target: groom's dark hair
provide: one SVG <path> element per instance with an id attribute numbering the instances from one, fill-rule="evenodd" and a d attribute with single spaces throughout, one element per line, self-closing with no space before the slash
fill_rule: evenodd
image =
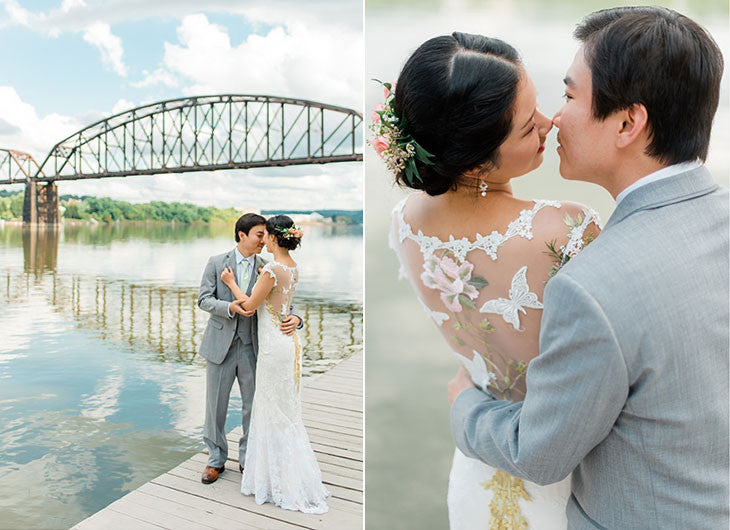
<path id="1" fill-rule="evenodd" d="M 719 48 L 707 31 L 694 21 L 679 13 L 662 7 L 621 7 L 597 11 L 587 16 L 576 28 L 574 36 L 584 44 L 585 59 L 592 73 L 592 111 L 596 119 L 603 120 L 613 113 L 639 103 L 646 107 L 648 115 L 648 129 L 651 135 L 646 154 L 668 165 L 698 159 L 704 161 L 708 152 L 712 122 L 718 105 L 720 85 L 723 68 L 723 58 Z"/>
<path id="2" fill-rule="evenodd" d="M 247 236 L 253 226 L 261 225 L 265 225 L 266 219 L 261 215 L 253 213 L 246 213 L 238 219 L 235 225 L 235 241 L 240 242 L 239 232 L 244 232 Z"/>

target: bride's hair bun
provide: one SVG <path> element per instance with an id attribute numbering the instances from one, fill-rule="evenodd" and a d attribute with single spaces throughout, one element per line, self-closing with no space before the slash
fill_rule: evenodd
<path id="1" fill-rule="evenodd" d="M 432 38 L 421 45 L 409 58 L 401 72 L 396 85 L 394 107 L 397 115 L 406 119 L 406 133 L 410 135 L 427 151 L 433 154 L 433 166 L 415 161 L 422 183 L 415 179 L 407 180 L 403 171 L 396 175 L 396 181 L 401 185 L 423 190 L 431 195 L 438 195 L 456 187 L 457 179 L 467 171 L 485 164 L 492 166 L 498 166 L 498 149 L 511 130 L 514 103 L 520 78 L 522 74 L 519 54 L 512 46 L 500 40 L 478 35 L 455 32 L 451 35 Z"/>
<path id="2" fill-rule="evenodd" d="M 301 244 L 301 235 L 294 235 L 300 233 L 291 218 L 285 215 L 277 215 L 266 219 L 265 228 L 268 234 L 272 234 L 276 236 L 278 245 L 283 248 L 290 250 L 294 250 Z"/>

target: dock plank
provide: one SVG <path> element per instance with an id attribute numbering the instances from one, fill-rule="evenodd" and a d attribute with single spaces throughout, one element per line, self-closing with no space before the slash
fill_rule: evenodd
<path id="1" fill-rule="evenodd" d="M 347 469 L 324 462 L 319 462 L 324 482 L 328 484 L 333 484 L 347 488 L 357 490 L 362 492 L 362 472 L 351 471 L 352 475 L 342 474 Z M 207 458 L 201 453 L 180 464 L 181 467 L 198 472 L 206 465 Z M 236 467 L 232 469 L 226 469 L 224 475 L 226 479 L 231 479 L 240 482 L 242 476 Z"/>

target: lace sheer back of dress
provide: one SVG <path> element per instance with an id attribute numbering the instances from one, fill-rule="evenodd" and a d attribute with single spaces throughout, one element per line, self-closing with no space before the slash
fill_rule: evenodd
<path id="1" fill-rule="evenodd" d="M 290 267 L 274 260 L 265 264 L 260 271 L 260 275 L 268 274 L 274 281 L 274 285 L 267 296 L 266 301 L 267 306 L 274 315 L 281 321 L 289 315 L 293 297 L 298 281 L 298 269 L 295 267 Z"/>
<path id="2" fill-rule="evenodd" d="M 469 371 L 476 385 L 502 399 L 520 400 L 524 397 L 526 364 L 537 355 L 544 286 L 559 266 L 556 255 L 567 261 L 596 235 L 597 215 L 590 209 L 554 201 L 532 201 L 532 208 L 525 208 L 501 231 L 488 226 L 471 237 L 438 237 L 426 234 L 408 221 L 408 205 L 411 194 L 394 207 L 389 245 L 397 252 L 401 266 L 400 275 L 410 280 L 425 311 L 439 328 L 455 354 Z"/>

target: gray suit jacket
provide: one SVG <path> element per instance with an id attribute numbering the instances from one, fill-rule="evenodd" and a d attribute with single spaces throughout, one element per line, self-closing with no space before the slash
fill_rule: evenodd
<path id="1" fill-rule="evenodd" d="M 452 409 L 452 430 L 457 446 L 466 454 L 522 478 L 541 484 L 557 482 L 572 472 L 572 495 L 567 507 L 569 529 L 728 529 L 729 420 L 728 361 L 730 348 L 728 264 L 729 192 L 717 186 L 704 166 L 694 170 L 645 185 L 627 195 L 617 208 L 599 237 L 549 281 L 545 291 L 539 355 L 528 366 L 526 399 L 521 403 L 492 400 L 476 388 L 461 392 Z"/>
<path id="2" fill-rule="evenodd" d="M 199 349 L 199 354 L 204 358 L 219 365 L 224 360 L 233 341 L 237 326 L 238 319 L 251 318 L 251 336 L 254 352 L 258 354 L 257 315 L 245 317 L 234 313 L 233 319 L 227 315 L 230 302 L 235 300 L 232 291 L 221 281 L 221 274 L 225 267 L 231 267 L 235 273 L 236 263 L 235 248 L 228 252 L 211 257 L 208 261 L 201 280 L 198 302 L 199 307 L 210 315 Z M 258 270 L 265 262 L 259 255 L 255 255 L 254 264 L 250 282 L 246 292 L 250 292 L 258 277 Z"/>

